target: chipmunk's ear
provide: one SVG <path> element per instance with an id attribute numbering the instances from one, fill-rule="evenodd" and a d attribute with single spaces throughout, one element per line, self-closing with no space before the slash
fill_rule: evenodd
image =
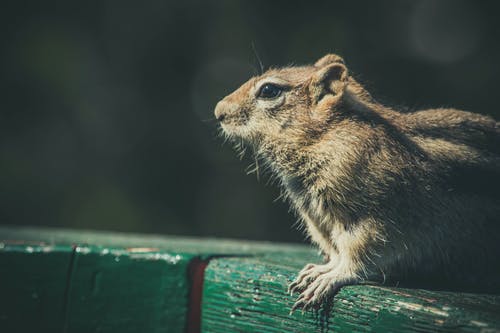
<path id="1" fill-rule="evenodd" d="M 336 63 L 345 64 L 343 58 L 335 54 L 327 54 L 318 60 L 314 65 L 315 67 L 319 67 L 320 68 L 325 66 L 326 65 Z"/>
<path id="2" fill-rule="evenodd" d="M 346 67 L 343 62 L 342 58 L 332 54 L 329 54 L 318 60 L 314 66 L 316 69 L 311 78 L 310 89 L 311 97 L 315 102 L 319 102 L 324 96 L 331 95 L 337 96 L 342 94 L 347 84 L 348 78 L 348 72 Z"/>

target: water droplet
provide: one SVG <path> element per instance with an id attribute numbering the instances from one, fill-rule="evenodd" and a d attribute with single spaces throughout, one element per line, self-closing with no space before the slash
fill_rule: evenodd
<path id="1" fill-rule="evenodd" d="M 241 309 L 237 309 L 237 311 L 231 313 L 230 317 L 233 319 L 237 317 L 241 317 L 242 316 L 241 311 Z"/>
<path id="2" fill-rule="evenodd" d="M 114 259 L 115 262 L 119 262 L 120 261 L 120 257 L 118 256 L 117 255 Z"/>
<path id="3" fill-rule="evenodd" d="M 82 247 L 78 246 L 75 248 L 75 252 L 77 253 L 81 253 L 86 254 L 90 253 L 90 248 L 86 247 Z"/>
<path id="4" fill-rule="evenodd" d="M 42 250 L 44 253 L 48 253 L 52 251 L 53 249 L 53 247 L 51 246 L 44 246 L 42 249 Z"/>

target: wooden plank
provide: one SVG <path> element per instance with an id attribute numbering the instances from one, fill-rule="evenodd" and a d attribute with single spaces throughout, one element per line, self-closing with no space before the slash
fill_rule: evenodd
<path id="1" fill-rule="evenodd" d="M 315 251 L 305 246 L 284 244 L 176 237 L 163 237 L 130 234 L 49 229 L 0 228 L 0 291 L 4 301 L 0 307 L 0 332 L 46 331 L 51 332 L 165 332 L 198 331 L 197 323 L 192 324 L 201 301 L 202 331 L 209 332 L 241 331 L 296 332 L 310 331 L 337 332 L 364 331 L 389 332 L 393 331 L 490 332 L 500 331 L 500 296 L 461 294 L 369 286 L 354 286 L 343 288 L 334 301 L 333 308 L 328 311 L 288 314 L 295 298 L 286 294 L 287 285 L 306 262 L 321 262 Z M 198 276 L 194 290 L 200 290 L 203 281 L 203 299 L 189 298 L 191 278 L 189 272 L 195 262 Z M 202 277 L 205 261 L 210 261 Z M 189 309 L 194 316 L 188 320 Z"/>
<path id="2" fill-rule="evenodd" d="M 39 242 L 10 242 L 0 241 L 0 332 L 61 332 L 64 325 L 66 283 L 73 249 L 69 246 L 50 245 Z"/>
<path id="3" fill-rule="evenodd" d="M 78 232 L 51 232 L 32 230 L 10 230 L 0 229 L 0 258 L 2 282 L 2 294 L 7 296 L 0 309 L 0 331 L 19 332 L 37 331 L 58 332 L 163 332 L 183 332 L 187 321 L 189 285 L 187 270 L 193 255 L 147 247 L 128 246 L 143 243 L 134 239 L 122 238 L 117 241 L 111 233 L 103 233 L 94 240 L 90 232 L 84 242 Z M 111 245 L 89 245 L 86 243 L 104 244 L 106 239 L 113 240 Z M 33 239 L 37 239 L 43 246 L 33 247 Z M 168 243 L 168 239 L 163 239 L 163 243 Z M 18 246 L 19 243 L 31 245 Z"/>
<path id="4" fill-rule="evenodd" d="M 189 287 L 187 276 L 187 268 L 192 257 L 191 255 L 152 250 L 148 248 L 130 248 L 79 246 L 76 253 L 69 293 L 67 332 L 165 332 L 166 328 L 172 332 L 183 332 L 187 318 Z"/>
<path id="5" fill-rule="evenodd" d="M 437 292 L 373 286 L 345 286 L 335 298 L 331 309 L 326 311 L 288 314 L 295 299 L 286 293 L 288 283 L 293 280 L 298 269 L 308 260 L 307 255 L 293 259 L 283 253 L 283 256 L 275 256 L 244 258 L 220 258 L 212 260 L 205 271 L 205 280 L 202 309 L 202 332 L 236 331 L 241 332 L 354 332 L 500 332 L 500 296 Z"/>
<path id="6" fill-rule="evenodd" d="M 16 327 L 21 331 L 28 331 L 28 327 L 35 328 L 42 327 L 51 332 L 116 332 L 159 331 L 180 332 L 185 330 L 187 320 L 189 287 L 188 268 L 193 258 L 209 259 L 213 256 L 252 255 L 264 255 L 285 250 L 291 253 L 303 252 L 305 247 L 293 245 L 276 246 L 270 243 L 233 241 L 216 239 L 203 240 L 192 238 L 86 231 L 66 230 L 47 228 L 12 228 L 0 227 L 0 270 L 2 295 L 7 295 L 8 302 L 3 303 L 0 314 L 0 331 L 12 331 Z M 43 312 L 34 312 L 34 304 L 39 304 L 29 297 L 40 294 L 31 291 L 37 289 L 50 290 L 51 298 L 43 297 Z M 44 313 L 51 308 L 53 313 L 49 316 Z M 19 246 L 15 244 L 32 244 Z M 41 244 L 39 248 L 32 245 Z"/>

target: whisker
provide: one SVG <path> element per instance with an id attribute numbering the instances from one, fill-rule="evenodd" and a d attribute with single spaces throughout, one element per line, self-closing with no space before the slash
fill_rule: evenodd
<path id="1" fill-rule="evenodd" d="M 255 45 L 253 41 L 252 40 L 251 47 L 252 45 L 252 49 L 260 67 L 260 73 L 259 73 L 261 76 L 264 72 L 264 66 L 262 62 L 260 57 L 259 56 L 255 47 Z"/>

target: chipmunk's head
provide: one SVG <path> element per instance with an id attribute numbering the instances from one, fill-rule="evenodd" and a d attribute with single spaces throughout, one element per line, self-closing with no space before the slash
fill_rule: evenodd
<path id="1" fill-rule="evenodd" d="M 220 101 L 215 108 L 215 116 L 220 123 L 223 130 L 230 138 L 239 138 L 257 144 L 266 139 L 275 140 L 287 140 L 306 135 L 309 131 L 320 128 L 330 120 L 336 107 L 340 102 L 348 83 L 348 72 L 343 59 L 336 55 L 330 54 L 318 60 L 313 66 L 293 67 L 269 70 L 260 76 L 252 78 L 232 93 Z"/>

